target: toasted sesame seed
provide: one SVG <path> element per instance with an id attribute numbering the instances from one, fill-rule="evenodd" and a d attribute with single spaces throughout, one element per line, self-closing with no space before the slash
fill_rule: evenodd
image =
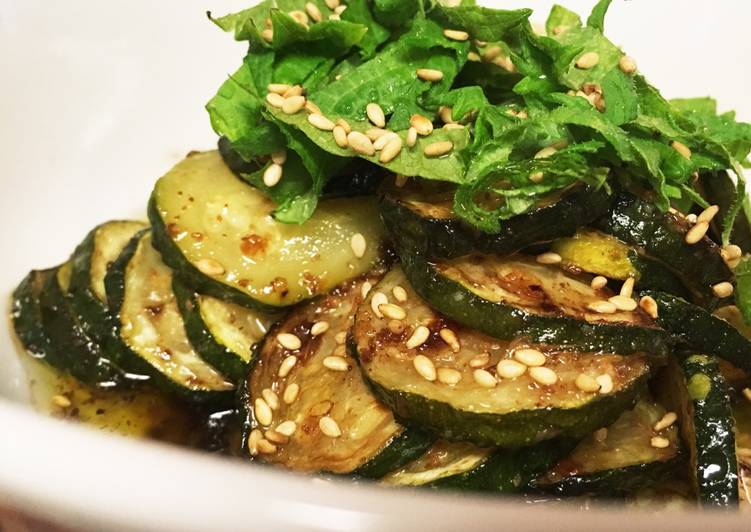
<path id="1" fill-rule="evenodd" d="M 443 72 L 439 70 L 431 69 L 421 68 L 416 70 L 416 74 L 419 79 L 426 81 L 432 82 L 436 82 L 442 80 L 444 76 Z"/>
<path id="2" fill-rule="evenodd" d="M 309 100 L 306 100 L 304 108 L 310 113 L 313 114 L 322 114 L 320 107 L 319 107 L 313 102 Z"/>
<path id="3" fill-rule="evenodd" d="M 406 290 L 403 287 L 399 286 L 395 286 L 392 291 L 392 293 L 394 297 L 398 302 L 402 302 L 402 303 L 407 301 L 408 297 Z"/>
<path id="4" fill-rule="evenodd" d="M 575 381 L 575 385 L 579 390 L 590 393 L 598 392 L 600 389 L 600 385 L 596 379 L 584 373 L 578 375 Z"/>
<path id="5" fill-rule="evenodd" d="M 289 443 L 289 437 L 286 436 L 273 429 L 266 430 L 265 436 L 266 440 L 267 440 L 275 444 L 283 445 Z"/>
<path id="6" fill-rule="evenodd" d="M 413 360 L 413 365 L 418 374 L 426 380 L 432 382 L 436 380 L 437 376 L 437 372 L 435 367 L 432 361 L 427 357 L 423 355 L 417 355 Z"/>
<path id="7" fill-rule="evenodd" d="M 334 10 L 336 14 L 340 15 L 346 10 L 348 6 L 344 5 L 340 5 Z"/>
<path id="8" fill-rule="evenodd" d="M 674 412 L 668 412 L 654 425 L 653 429 L 655 432 L 659 432 L 668 428 L 674 424 L 677 420 L 677 414 Z"/>
<path id="9" fill-rule="evenodd" d="M 289 438 L 289 437 L 293 436 L 297 429 L 297 424 L 293 421 L 285 421 L 276 427 L 276 432 Z"/>
<path id="10" fill-rule="evenodd" d="M 388 330 L 393 333 L 401 335 L 406 329 L 407 325 L 403 321 L 397 320 L 390 320 L 387 326 Z"/>
<path id="11" fill-rule="evenodd" d="M 409 178 L 405 175 L 401 174 L 396 174 L 395 179 L 395 186 L 398 188 L 403 188 L 407 183 Z"/>
<path id="12" fill-rule="evenodd" d="M 282 107 L 282 111 L 286 114 L 292 115 L 298 113 L 304 106 L 306 100 L 304 96 L 293 96 L 286 98 Z"/>
<path id="13" fill-rule="evenodd" d="M 444 328 L 440 330 L 439 335 L 444 342 L 450 347 L 453 352 L 458 353 L 461 348 L 459 341 L 454 331 L 448 328 Z"/>
<path id="14" fill-rule="evenodd" d="M 536 171 L 536 172 L 531 173 L 528 177 L 529 180 L 534 183 L 540 183 L 544 178 L 544 172 L 540 171 Z"/>
<path id="15" fill-rule="evenodd" d="M 456 122 L 453 118 L 452 108 L 445 106 L 441 106 L 439 109 L 439 116 L 444 123 L 454 123 Z"/>
<path id="16" fill-rule="evenodd" d="M 303 87 L 300 85 L 292 85 L 283 95 L 285 98 L 289 98 L 297 96 L 302 96 L 304 91 Z"/>
<path id="17" fill-rule="evenodd" d="M 747 400 L 751 401 L 751 388 L 747 388 L 749 387 L 742 389 L 742 392 L 744 396 Z"/>
<path id="18" fill-rule="evenodd" d="M 326 415 L 332 411 L 333 405 L 332 401 L 324 400 L 312 406 L 309 411 L 309 415 L 317 417 Z"/>
<path id="19" fill-rule="evenodd" d="M 498 57 L 502 54 L 503 50 L 498 46 L 491 46 L 484 51 L 482 57 L 484 61 L 488 62 L 492 62 Z"/>
<path id="20" fill-rule="evenodd" d="M 696 224 L 698 220 L 698 216 L 695 214 L 692 213 L 685 216 L 685 220 L 691 224 Z"/>
<path id="21" fill-rule="evenodd" d="M 325 0 L 325 3 L 327 7 L 333 11 L 334 10 L 341 5 L 339 0 Z"/>
<path id="22" fill-rule="evenodd" d="M 335 335 L 335 340 L 336 344 L 341 346 L 345 344 L 346 343 L 347 335 L 347 331 L 341 331 Z"/>
<path id="23" fill-rule="evenodd" d="M 307 119 L 309 123 L 319 130 L 328 131 L 333 131 L 335 124 L 330 120 L 321 114 L 313 113 L 309 114 Z"/>
<path id="24" fill-rule="evenodd" d="M 263 174 L 263 181 L 264 185 L 271 188 L 277 185 L 280 181 L 283 175 L 283 168 L 280 164 L 273 163 L 267 167 Z"/>
<path id="25" fill-rule="evenodd" d="M 408 349 L 414 349 L 422 345 L 426 342 L 430 335 L 430 331 L 427 327 L 423 326 L 418 326 L 410 337 L 407 341 L 406 345 Z"/>
<path id="26" fill-rule="evenodd" d="M 335 124 L 343 129 L 348 135 L 352 130 L 352 129 L 350 125 L 346 120 L 342 118 L 338 118 L 335 122 Z"/>
<path id="27" fill-rule="evenodd" d="M 350 146 L 355 152 L 363 155 L 370 156 L 375 155 L 375 150 L 372 141 L 363 133 L 357 131 L 353 131 L 348 134 L 347 140 Z"/>
<path id="28" fill-rule="evenodd" d="M 473 41 L 476 47 L 481 48 L 482 48 L 488 45 L 487 41 L 485 41 L 478 39 L 476 39 Z"/>
<path id="29" fill-rule="evenodd" d="M 453 143 L 450 141 L 439 141 L 425 146 L 424 151 L 425 156 L 430 157 L 435 157 L 442 156 L 450 152 L 453 148 Z"/>
<path id="30" fill-rule="evenodd" d="M 469 366 L 472 368 L 480 368 L 484 367 L 488 365 L 490 360 L 490 355 L 487 353 L 483 353 L 476 356 L 469 361 Z"/>
<path id="31" fill-rule="evenodd" d="M 608 394 L 612 392 L 614 388 L 614 384 L 612 378 L 609 374 L 602 374 L 595 378 L 600 387 L 599 392 L 601 394 Z"/>
<path id="32" fill-rule="evenodd" d="M 371 308 L 378 318 L 382 318 L 383 316 L 380 310 L 380 306 L 388 303 L 388 297 L 382 292 L 376 292 L 371 299 Z"/>
<path id="33" fill-rule="evenodd" d="M 621 287 L 620 291 L 620 295 L 629 298 L 632 296 L 635 283 L 634 277 L 628 277 L 624 282 Z"/>
<path id="34" fill-rule="evenodd" d="M 286 162 L 287 158 L 287 151 L 284 149 L 274 151 L 271 155 L 271 159 L 274 164 L 282 165 Z"/>
<path id="35" fill-rule="evenodd" d="M 384 164 L 386 164 L 394 160 L 400 153 L 402 149 L 403 145 L 402 140 L 398 135 L 388 141 L 384 147 L 380 155 L 379 161 Z"/>
<path id="36" fill-rule="evenodd" d="M 335 13 L 328 16 L 329 20 L 341 21 L 341 17 L 337 14 Z"/>
<path id="37" fill-rule="evenodd" d="M 386 133 L 382 135 L 373 142 L 373 145 L 376 151 L 382 151 L 386 145 L 390 141 L 395 138 L 399 138 L 397 134 L 391 131 L 387 131 Z"/>
<path id="38" fill-rule="evenodd" d="M 732 283 L 726 281 L 718 283 L 712 286 L 712 289 L 715 296 L 719 298 L 726 298 L 731 296 L 734 291 L 734 287 Z"/>
<path id="39" fill-rule="evenodd" d="M 637 70 L 637 65 L 634 59 L 629 56 L 625 55 L 620 58 L 619 63 L 619 67 L 621 71 L 627 74 L 634 74 Z"/>
<path id="40" fill-rule="evenodd" d="M 497 364 L 496 371 L 499 376 L 506 379 L 514 379 L 519 377 L 527 371 L 527 366 L 514 360 L 504 359 Z"/>
<path id="41" fill-rule="evenodd" d="M 621 311 L 634 311 L 637 307 L 637 303 L 633 298 L 620 295 L 609 297 L 608 301 L 613 304 L 614 304 L 617 309 Z"/>
<path id="42" fill-rule="evenodd" d="M 289 17 L 290 16 L 300 24 L 307 27 L 309 23 L 309 18 L 307 14 L 303 11 L 299 10 L 293 10 L 288 13 Z"/>
<path id="43" fill-rule="evenodd" d="M 258 443 L 263 439 L 263 435 L 262 431 L 258 429 L 254 429 L 250 434 L 248 438 L 247 446 L 251 456 L 255 456 L 259 454 Z"/>
<path id="44" fill-rule="evenodd" d="M 516 73 L 516 68 L 510 57 L 505 56 L 501 56 L 494 59 L 492 63 L 497 66 L 505 70 L 510 73 Z"/>
<path id="45" fill-rule="evenodd" d="M 456 130 L 465 129 L 466 126 L 462 124 L 456 123 L 448 123 L 443 125 L 442 129 L 447 130 Z"/>
<path id="46" fill-rule="evenodd" d="M 598 52 L 586 52 L 577 59 L 576 63 L 576 67 L 582 69 L 588 69 L 592 68 L 598 64 L 600 58 Z"/>
<path id="47" fill-rule="evenodd" d="M 548 158 L 557 153 L 558 149 L 552 146 L 548 146 L 540 150 L 534 155 L 534 159 L 541 159 Z"/>
<path id="48" fill-rule="evenodd" d="M 219 276 L 224 274 L 226 270 L 223 265 L 216 260 L 211 258 L 208 258 L 197 261 L 196 266 L 199 271 L 204 274 L 208 276 Z"/>
<path id="49" fill-rule="evenodd" d="M 377 127 L 373 127 L 368 129 L 364 134 L 373 142 L 382 136 L 390 132 L 391 131 L 381 128 Z"/>
<path id="50" fill-rule="evenodd" d="M 348 147 L 348 142 L 347 133 L 343 127 L 336 125 L 333 130 L 333 135 L 336 143 L 338 147 L 344 149 Z"/>
<path id="51" fill-rule="evenodd" d="M 513 356 L 519 362 L 531 367 L 539 366 L 543 366 L 547 360 L 544 354 L 540 350 L 529 348 L 522 348 L 514 351 Z"/>
<path id="52" fill-rule="evenodd" d="M 601 428 L 593 433 L 593 437 L 596 442 L 601 443 L 605 442 L 607 438 L 608 434 L 608 429 L 606 428 Z"/>
<path id="53" fill-rule="evenodd" d="M 407 134 L 406 139 L 406 144 L 409 148 L 414 147 L 417 142 L 418 134 L 416 128 L 412 127 L 410 127 Z"/>
<path id="54" fill-rule="evenodd" d="M 263 390 L 261 395 L 268 405 L 272 410 L 277 410 L 279 407 L 279 398 L 277 394 L 272 390 L 267 388 Z"/>
<path id="55" fill-rule="evenodd" d="M 529 374 L 532 379 L 539 384 L 547 386 L 554 385 L 558 381 L 558 377 L 556 373 L 551 369 L 546 367 L 533 367 L 528 369 Z"/>
<path id="56" fill-rule="evenodd" d="M 325 333 L 329 330 L 330 326 L 329 322 L 324 321 L 320 321 L 313 324 L 310 330 L 310 334 L 315 337 Z"/>
<path id="57" fill-rule="evenodd" d="M 673 141 L 670 146 L 675 150 L 682 156 L 689 161 L 691 159 L 692 155 L 690 148 L 681 142 L 677 141 Z"/>
<path id="58" fill-rule="evenodd" d="M 467 57 L 468 61 L 473 62 L 480 62 L 483 60 L 482 59 L 479 54 L 473 51 L 470 51 L 467 55 Z"/>
<path id="59" fill-rule="evenodd" d="M 702 240 L 705 236 L 709 228 L 709 224 L 706 222 L 699 222 L 688 230 L 685 236 L 685 242 L 692 245 L 697 243 Z"/>
<path id="60" fill-rule="evenodd" d="M 322 19 L 322 15 L 320 10 L 315 4 L 311 2 L 307 2 L 305 5 L 305 10 L 308 15 L 316 22 L 320 22 Z"/>
<path id="61" fill-rule="evenodd" d="M 552 252 L 547 252 L 541 254 L 536 257 L 536 262 L 540 264 L 551 265 L 555 264 L 559 264 L 562 262 L 562 258 L 559 254 Z"/>
<path id="62" fill-rule="evenodd" d="M 52 404 L 57 407 L 62 409 L 69 408 L 72 404 L 69 398 L 63 395 L 54 395 L 51 400 Z"/>
<path id="63" fill-rule="evenodd" d="M 330 370 L 344 372 L 349 370 L 349 365 L 346 359 L 342 357 L 338 356 L 330 356 L 323 359 L 323 366 Z"/>
<path id="64" fill-rule="evenodd" d="M 649 316 L 654 319 L 657 319 L 658 315 L 658 307 L 656 301 L 650 296 L 644 296 L 640 299 L 639 304 L 640 308 Z"/>
<path id="65" fill-rule="evenodd" d="M 401 307 L 395 304 L 387 303 L 379 306 L 379 310 L 380 310 L 384 317 L 394 320 L 404 320 L 407 315 L 406 311 Z"/>
<path id="66" fill-rule="evenodd" d="M 328 416 L 323 416 L 319 421 L 319 428 L 324 435 L 331 438 L 339 438 L 342 434 L 341 430 L 337 422 L 332 418 Z"/>
<path id="67" fill-rule="evenodd" d="M 292 87 L 289 84 L 272 83 L 268 85 L 267 89 L 269 93 L 274 93 L 282 95 Z"/>
<path id="68" fill-rule="evenodd" d="M 413 114 L 410 119 L 410 125 L 416 129 L 417 133 L 421 136 L 425 136 L 430 135 L 433 131 L 433 123 L 426 117 L 422 115 L 418 114 Z"/>
<path id="69" fill-rule="evenodd" d="M 296 335 L 289 333 L 282 333 L 277 336 L 277 341 L 280 345 L 286 349 L 294 351 L 300 349 L 302 345 L 301 341 Z"/>
<path id="70" fill-rule="evenodd" d="M 474 382 L 484 388 L 494 388 L 497 384 L 497 379 L 488 371 L 484 369 L 475 369 L 473 372 L 473 376 Z"/>
<path id="71" fill-rule="evenodd" d="M 278 371 L 278 376 L 282 378 L 287 377 L 297 363 L 297 356 L 287 356 L 282 362 Z"/>
<path id="72" fill-rule="evenodd" d="M 588 309 L 594 312 L 602 314 L 612 314 L 616 312 L 617 308 L 612 302 L 606 301 L 596 301 L 588 304 L 587 307 Z"/>
<path id="73" fill-rule="evenodd" d="M 363 299 L 367 297 L 369 293 L 372 288 L 372 283 L 371 283 L 367 281 L 365 282 L 364 282 L 361 288 L 361 296 Z"/>
<path id="74" fill-rule="evenodd" d="M 263 398 L 257 398 L 254 403 L 254 415 L 256 420 L 263 426 L 270 426 L 273 420 L 273 414 L 271 408 Z"/>
<path id="75" fill-rule="evenodd" d="M 359 259 L 364 257 L 367 249 L 367 243 L 365 237 L 360 233 L 355 233 L 350 240 L 350 245 L 355 257 Z"/>
<path id="76" fill-rule="evenodd" d="M 592 279 L 592 280 L 590 284 L 591 288 L 598 290 L 603 288 L 607 286 L 608 280 L 603 276 L 597 276 Z"/>
<path id="77" fill-rule="evenodd" d="M 656 436 L 651 438 L 650 443 L 652 447 L 662 449 L 666 448 L 670 446 L 670 442 L 667 438 Z"/>
<path id="78" fill-rule="evenodd" d="M 298 384 L 293 383 L 286 387 L 283 396 L 283 400 L 285 404 L 289 405 L 295 402 L 299 394 L 300 388 Z"/>
<path id="79" fill-rule="evenodd" d="M 469 34 L 465 31 L 450 29 L 444 29 L 443 34 L 447 39 L 458 41 L 467 41 L 469 38 Z"/>
<path id="80" fill-rule="evenodd" d="M 721 250 L 721 254 L 723 258 L 727 261 L 731 261 L 740 258 L 742 255 L 742 250 L 739 246 L 732 244 L 728 244 L 730 245 L 724 246 Z"/>
<path id="81" fill-rule="evenodd" d="M 462 378 L 462 374 L 458 370 L 451 368 L 447 368 L 437 368 L 437 379 L 440 383 L 448 385 L 455 385 L 459 383 Z"/>
<path id="82" fill-rule="evenodd" d="M 380 105 L 374 102 L 372 102 L 366 105 L 366 113 L 368 118 L 376 127 L 383 128 L 385 127 L 386 121 L 384 112 Z"/>
<path id="83" fill-rule="evenodd" d="M 711 205 L 700 213 L 697 218 L 697 222 L 711 222 L 714 217 L 718 214 L 719 210 L 719 205 Z"/>
<path id="84" fill-rule="evenodd" d="M 261 32 L 261 36 L 266 42 L 270 43 L 273 42 L 273 36 L 274 34 L 272 29 L 265 29 Z"/>
<path id="85" fill-rule="evenodd" d="M 275 93 L 271 92 L 266 95 L 266 101 L 272 106 L 280 109 L 283 107 L 285 100 L 282 95 Z"/>

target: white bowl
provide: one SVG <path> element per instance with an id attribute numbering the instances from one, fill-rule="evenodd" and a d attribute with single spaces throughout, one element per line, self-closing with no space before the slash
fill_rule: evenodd
<path id="1" fill-rule="evenodd" d="M 248 6 L 241 0 L 133 0 L 126 2 L 25 0 L 0 2 L 0 244 L 3 253 L 0 289 L 6 296 L 29 269 L 61 263 L 88 229 L 109 218 L 142 217 L 153 181 L 191 149 L 212 148 L 215 139 L 202 106 L 240 61 L 245 49 L 206 20 L 205 9 L 223 12 Z M 742 516 L 680 513 L 639 513 L 607 508 L 581 513 L 564 508 L 536 507 L 505 499 L 391 491 L 300 477 L 152 444 L 126 441 L 38 416 L 27 407 L 27 386 L 8 330 L 3 326 L 0 339 L 0 504 L 65 525 L 91 529 L 216 530 L 250 529 L 303 530 L 434 530 L 543 528 L 561 530 L 642 528 L 687 531 L 714 527 L 729 530 L 750 529 Z M 723 109 L 736 108 L 741 118 L 751 120 L 748 61 L 751 50 L 746 27 L 751 8 L 746 1 L 686 2 L 679 0 L 628 3 L 616 0 L 607 24 L 610 36 L 638 59 L 642 71 L 669 97 L 715 94 Z M 534 5 L 543 19 L 551 1 L 511 1 L 512 6 Z M 570 0 L 566 3 L 583 13 L 595 2 Z"/>

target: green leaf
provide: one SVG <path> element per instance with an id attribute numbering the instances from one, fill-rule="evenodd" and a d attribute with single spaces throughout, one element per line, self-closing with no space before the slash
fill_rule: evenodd
<path id="1" fill-rule="evenodd" d="M 587 26 L 604 33 L 604 20 L 612 0 L 600 0 L 594 7 L 587 21 Z"/>
<path id="2" fill-rule="evenodd" d="M 447 28 L 463 30 L 469 33 L 473 38 L 492 42 L 505 40 L 509 32 L 528 20 L 532 12 L 530 9 L 502 10 L 476 6 L 463 6 L 451 8 L 438 5 L 430 12 L 429 16 Z"/>
<path id="3" fill-rule="evenodd" d="M 424 16 L 424 8 L 422 0 L 373 0 L 373 14 L 377 21 L 385 26 L 393 28 L 400 28 L 410 24 L 415 17 L 419 15 Z"/>
<path id="4" fill-rule="evenodd" d="M 615 125 L 622 125 L 630 122 L 637 118 L 639 110 L 638 99 L 632 78 L 623 73 L 620 69 L 613 69 L 604 76 L 601 83 L 602 90 L 605 97 L 605 109 L 604 116 Z"/>
<path id="5" fill-rule="evenodd" d="M 367 0 L 349 0 L 347 3 L 347 8 L 341 15 L 342 20 L 360 24 L 368 28 L 367 32 L 358 44 L 363 58 L 368 59 L 374 55 L 378 47 L 389 39 L 390 35 L 390 31 L 375 20 L 370 10 Z"/>
<path id="6" fill-rule="evenodd" d="M 736 281 L 736 286 L 735 295 L 736 303 L 741 313 L 746 324 L 751 324 L 751 256 L 746 255 L 734 270 Z"/>
<path id="7" fill-rule="evenodd" d="M 546 31 L 547 35 L 554 36 L 574 28 L 579 28 L 582 26 L 582 22 L 578 14 L 559 5 L 554 5 L 546 22 Z"/>

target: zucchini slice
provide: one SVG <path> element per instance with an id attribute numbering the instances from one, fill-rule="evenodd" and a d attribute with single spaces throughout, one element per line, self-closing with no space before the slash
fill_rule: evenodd
<path id="1" fill-rule="evenodd" d="M 552 243 L 551 250 L 562 256 L 562 266 L 573 272 L 586 272 L 616 280 L 623 281 L 631 277 L 635 279 L 637 288 L 657 290 L 689 298 L 690 294 L 679 278 L 660 262 L 650 257 L 642 255 L 634 248 L 621 242 L 612 236 L 590 228 L 580 228 L 572 237 L 560 239 Z"/>
<path id="2" fill-rule="evenodd" d="M 384 230 L 378 220 L 377 204 L 373 197 L 322 201 L 311 218 L 301 226 L 278 223 L 271 215 L 275 207 L 266 195 L 238 179 L 227 167 L 218 153 L 214 151 L 191 155 L 158 181 L 149 204 L 149 217 L 153 226 L 154 242 L 164 259 L 191 288 L 223 300 L 265 311 L 274 311 L 328 291 L 344 281 L 369 271 L 379 260 Z M 359 233 L 364 237 L 366 248 L 362 257 L 358 258 L 351 245 L 352 237 Z"/>
<path id="3" fill-rule="evenodd" d="M 163 263 L 159 254 L 153 247 L 151 231 L 144 231 L 135 236 L 111 267 L 105 281 L 108 302 L 116 316 L 116 329 L 118 336 L 132 359 L 132 364 L 141 368 L 163 389 L 193 401 L 217 401 L 232 400 L 234 386 L 228 379 L 205 361 L 189 342 L 172 287 L 173 272 Z"/>
<path id="4" fill-rule="evenodd" d="M 734 279 L 733 274 L 720 255 L 720 247 L 707 237 L 694 244 L 686 244 L 685 237 L 690 227 L 686 221 L 670 213 L 662 213 L 655 204 L 640 199 L 630 194 L 621 194 L 616 200 L 610 213 L 595 224 L 598 229 L 629 245 L 639 248 L 645 254 L 661 261 L 673 271 L 686 287 L 690 287 L 695 302 L 707 308 L 715 308 L 719 302 L 712 289 L 715 284 Z"/>
<path id="5" fill-rule="evenodd" d="M 453 258 L 476 252 L 505 254 L 515 252 L 537 242 L 547 242 L 560 237 L 572 235 L 580 225 L 584 225 L 607 213 L 610 203 L 607 192 L 583 185 L 577 186 L 548 198 L 533 211 L 504 221 L 502 233 L 488 234 L 475 230 L 464 224 L 454 215 L 452 204 L 453 192 L 440 189 L 432 190 L 430 184 L 423 185 L 424 190 L 417 184 L 385 196 L 381 206 L 382 217 L 392 237 L 401 247 L 414 246 L 429 258 Z"/>
<path id="6" fill-rule="evenodd" d="M 624 413 L 605 431 L 596 433 L 585 438 L 568 457 L 558 463 L 543 476 L 534 482 L 535 487 L 563 495 L 576 495 L 587 494 L 603 496 L 616 496 L 658 484 L 675 475 L 684 465 L 678 428 L 675 424 L 657 432 L 653 429 L 667 412 L 661 405 L 641 399 L 632 410 Z M 651 444 L 654 437 L 660 437 L 669 441 L 666 447 L 656 447 Z"/>
<path id="7" fill-rule="evenodd" d="M 277 317 L 223 301 L 213 297 L 195 293 L 177 278 L 173 278 L 172 287 L 185 324 L 186 334 L 191 343 L 204 359 L 228 377 L 237 382 L 241 380 L 247 375 L 248 365 L 255 351 L 255 346 L 262 340 Z"/>
<path id="8" fill-rule="evenodd" d="M 511 340 L 521 337 L 532 343 L 552 344 L 587 351 L 603 351 L 624 354 L 645 352 L 660 356 L 667 352 L 669 337 L 640 309 L 604 314 L 587 309 L 589 304 L 605 300 L 614 295 L 607 287 L 597 290 L 557 266 L 537 264 L 534 259 L 518 255 L 503 257 L 484 255 L 473 255 L 447 261 L 426 262 L 419 254 L 402 253 L 401 258 L 404 270 L 416 292 L 446 317 L 502 340 Z"/>
<path id="9" fill-rule="evenodd" d="M 370 275 L 340 285 L 328 295 L 301 306 L 274 328 L 262 344 L 246 383 L 246 395 L 242 402 L 246 415 L 245 445 L 249 452 L 265 462 L 300 472 L 324 472 L 377 478 L 405 464 L 423 453 L 434 440 L 420 431 L 404 428 L 396 422 L 390 410 L 378 401 L 366 384 L 355 361 L 347 354 L 343 339 L 352 323 L 355 310 L 362 300 L 363 284 L 377 282 L 377 277 Z M 293 335 L 301 342 L 298 350 L 282 346 L 280 338 L 282 334 Z M 334 421 L 342 436 L 336 437 L 324 432 L 320 424 Z M 295 431 L 288 437 L 281 436 L 277 431 L 282 423 L 295 423 Z M 274 446 L 269 453 L 267 446 L 257 444 L 261 431 Z M 326 331 L 314 336 L 314 324 L 324 322 L 329 326 Z"/>
<path id="10" fill-rule="evenodd" d="M 673 356 L 661 374 L 655 389 L 661 401 L 677 414 L 682 438 L 688 450 L 692 484 L 700 505 L 707 507 L 728 508 L 737 507 L 739 490 L 733 415 L 730 398 L 724 379 L 720 373 L 717 361 L 714 357 L 703 355 L 692 355 L 680 361 Z"/>
<path id="11" fill-rule="evenodd" d="M 423 426 L 446 439 L 469 441 L 480 446 L 515 448 L 560 436 L 581 437 L 614 421 L 622 411 L 629 409 L 649 376 L 652 362 L 649 356 L 638 354 L 623 356 L 618 354 L 581 352 L 550 346 L 535 346 L 545 353 L 545 367 L 556 372 L 557 381 L 549 385 L 538 384 L 528 371 L 514 379 L 495 380 L 495 368 L 500 360 L 513 357 L 516 350 L 531 345 L 520 339 L 504 342 L 486 336 L 475 330 L 452 323 L 429 307 L 409 285 L 402 269 L 396 268 L 387 274 L 358 309 L 350 340 L 350 349 L 359 359 L 363 374 L 384 402 L 390 406 L 399 419 Z M 399 304 L 407 316 L 402 320 L 393 320 L 378 316 L 372 308 L 374 294 L 391 294 L 397 286 L 406 291 L 407 300 Z M 594 378 L 607 374 L 614 385 L 608 393 L 582 392 L 574 383 L 582 372 Z M 427 380 L 416 369 L 426 364 L 424 356 L 431 361 L 430 367 L 452 370 L 451 375 L 460 379 L 455 385 L 442 384 L 440 380 Z M 423 344 L 409 349 L 407 345 L 419 326 L 427 328 L 428 336 Z M 459 343 L 452 348 L 439 336 L 445 327 L 455 333 Z M 486 387 L 487 376 L 492 379 L 491 387 Z"/>

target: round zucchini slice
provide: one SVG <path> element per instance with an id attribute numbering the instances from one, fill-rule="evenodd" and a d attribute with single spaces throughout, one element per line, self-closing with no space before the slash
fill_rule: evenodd
<path id="1" fill-rule="evenodd" d="M 172 286 L 173 275 L 152 245 L 151 231 L 145 231 L 135 237 L 112 266 L 105 280 L 108 300 L 117 317 L 116 323 L 117 333 L 132 359 L 133 365 L 141 367 L 162 388 L 189 400 L 200 401 L 220 401 L 232 399 L 234 384 L 204 360 L 189 342 Z"/>
<path id="2" fill-rule="evenodd" d="M 585 438 L 568 457 L 559 462 L 543 476 L 535 481 L 535 487 L 563 495 L 580 495 L 617 496 L 659 484 L 667 478 L 676 476 L 684 466 L 678 426 L 674 424 L 655 432 L 655 426 L 665 417 L 666 411 L 661 405 L 641 399 L 632 410 L 622 414 L 615 423 Z M 653 445 L 653 438 L 663 438 L 666 442 L 659 440 L 658 446 Z"/>
<path id="3" fill-rule="evenodd" d="M 320 202 L 314 215 L 302 225 L 290 225 L 275 221 L 272 216 L 275 206 L 266 195 L 236 177 L 226 166 L 217 151 L 192 154 L 158 181 L 150 201 L 149 214 L 154 233 L 154 243 L 163 255 L 165 262 L 193 289 L 223 300 L 271 312 L 326 292 L 345 281 L 367 272 L 380 260 L 384 229 L 378 220 L 378 207 L 374 198 L 333 199 Z M 361 235 L 366 245 L 362 253 L 351 244 L 354 235 Z"/>
<path id="4" fill-rule="evenodd" d="M 501 341 L 452 322 L 432 309 L 412 289 L 401 269 L 396 268 L 389 272 L 358 309 L 351 335 L 350 348 L 358 357 L 364 374 L 383 401 L 393 409 L 399 419 L 428 428 L 446 439 L 468 441 L 480 446 L 521 447 L 560 436 L 581 437 L 614 421 L 620 413 L 632 406 L 637 394 L 643 387 L 651 371 L 651 358 L 640 353 L 626 356 L 604 352 L 584 352 L 548 345 L 532 344 L 521 338 L 510 341 Z M 544 369 L 523 367 L 524 373 L 515 378 L 497 378 L 496 367 L 500 361 L 517 356 L 517 350 L 532 346 L 544 354 Z M 407 294 L 406 300 L 399 303 L 405 319 L 390 319 L 373 309 L 383 307 L 383 299 L 394 292 Z M 597 387 L 603 393 L 581 391 L 575 383 L 581 373 L 606 382 L 605 387 Z M 458 343 L 449 345 L 441 335 L 444 328 L 453 331 Z M 444 385 L 433 373 L 449 375 Z"/>
<path id="5" fill-rule="evenodd" d="M 405 272 L 416 292 L 446 317 L 502 340 L 511 340 L 521 337 L 533 343 L 543 343 L 569 347 L 587 351 L 604 351 L 625 354 L 645 352 L 660 356 L 668 352 L 669 336 L 662 330 L 638 307 L 632 311 L 618 311 L 611 313 L 600 313 L 590 309 L 589 304 L 606 301 L 614 295 L 608 288 L 594 289 L 589 284 L 554 265 L 539 264 L 532 258 L 517 255 L 506 257 L 483 255 L 472 255 L 448 261 L 427 262 L 418 254 L 403 253 L 401 259 Z"/>
<path id="6" fill-rule="evenodd" d="M 390 410 L 376 399 L 363 379 L 355 360 L 348 356 L 344 342 L 356 308 L 363 299 L 364 285 L 376 282 L 377 278 L 370 276 L 347 282 L 322 298 L 300 307 L 274 328 L 262 345 L 246 383 L 246 396 L 243 401 L 247 414 L 246 447 L 251 455 L 265 462 L 300 472 L 322 472 L 373 477 L 381 476 L 403 465 L 423 453 L 434 440 L 420 431 L 406 429 L 396 422 Z M 294 345 L 299 340 L 299 349 Z"/>

